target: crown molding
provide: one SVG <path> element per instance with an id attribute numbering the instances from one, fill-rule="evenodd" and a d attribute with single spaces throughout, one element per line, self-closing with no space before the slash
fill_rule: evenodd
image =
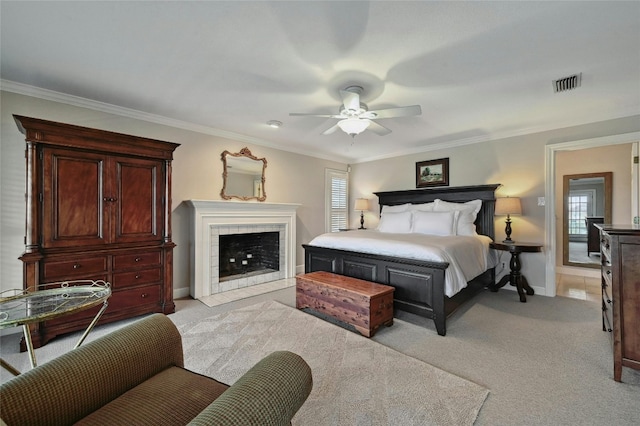
<path id="1" fill-rule="evenodd" d="M 374 156 L 352 161 L 351 164 L 370 162 L 402 156 L 424 153 L 438 150 L 459 147 L 479 143 L 499 140 L 556 130 L 565 128 L 591 124 L 599 122 L 630 117 L 640 115 L 640 111 L 636 108 L 631 108 L 627 110 L 616 111 L 608 115 L 598 117 L 588 121 L 582 120 L 576 120 L 564 122 L 557 125 L 544 127 L 544 126 L 533 127 L 516 130 L 483 135 L 427 145 L 411 149 L 403 150 L 379 156 Z"/>
<path id="2" fill-rule="evenodd" d="M 7 80 L 0 79 L 0 90 L 89 109 L 111 114 L 195 132 L 283 151 L 330 161 L 342 162 L 346 164 L 355 164 L 381 160 L 402 156 L 424 153 L 444 149 L 449 149 L 479 143 L 498 140 L 527 135 L 604 121 L 640 115 L 638 108 L 631 108 L 627 110 L 617 111 L 589 120 L 576 120 L 564 122 L 553 126 L 541 126 L 483 135 L 431 144 L 425 141 L 426 145 L 410 149 L 397 151 L 387 154 L 357 159 L 344 156 L 330 156 L 323 153 L 280 146 L 265 140 L 193 123 L 105 103 Z"/>
<path id="3" fill-rule="evenodd" d="M 274 149 L 331 161 L 348 163 L 350 161 L 347 157 L 331 156 L 316 152 L 286 148 L 261 139 L 219 129 L 141 111 L 114 105 L 72 95 L 15 82 L 8 80 L 0 79 L 0 90 L 50 101 L 125 117 L 195 132 Z"/>

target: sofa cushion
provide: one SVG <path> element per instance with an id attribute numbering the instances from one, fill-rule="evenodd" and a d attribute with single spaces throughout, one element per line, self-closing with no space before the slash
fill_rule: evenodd
<path id="1" fill-rule="evenodd" d="M 186 424 L 194 418 L 206 407 L 226 390 L 228 386 L 209 377 L 203 376 L 180 367 L 170 367 L 145 381 L 81 420 L 77 425 L 171 425 Z"/>
<path id="2" fill-rule="evenodd" d="M 172 366 L 184 366 L 181 335 L 173 323 L 167 316 L 158 313 L 145 317 L 65 353 L 0 385 L 0 403 L 2 420 L 10 425 L 47 425 L 72 424 L 92 413 L 144 381 Z"/>

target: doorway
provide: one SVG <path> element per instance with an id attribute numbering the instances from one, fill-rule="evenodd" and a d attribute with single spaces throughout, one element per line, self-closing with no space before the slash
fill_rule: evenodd
<path id="1" fill-rule="evenodd" d="M 614 135 L 546 145 L 545 150 L 546 175 L 545 184 L 545 238 L 546 254 L 545 295 L 552 296 L 556 295 L 556 287 L 557 273 L 565 273 L 565 268 L 557 266 L 562 263 L 562 244 L 558 244 L 561 240 L 562 222 L 558 223 L 561 215 L 557 210 L 562 205 L 561 192 L 557 187 L 562 175 L 556 173 L 556 154 L 565 151 L 571 151 L 601 147 L 606 147 L 621 144 L 632 144 L 632 156 L 638 156 L 638 142 L 640 138 L 640 131 Z M 626 197 L 628 193 L 631 199 L 630 206 L 631 216 L 638 216 L 640 209 L 638 200 L 640 199 L 640 182 L 638 165 L 634 165 L 631 170 L 632 180 L 632 186 L 629 191 L 620 195 Z M 583 276 L 599 276 L 598 271 L 590 268 L 573 268 L 573 270 L 582 270 L 589 273 Z M 614 217 L 611 221 L 622 221 Z"/>

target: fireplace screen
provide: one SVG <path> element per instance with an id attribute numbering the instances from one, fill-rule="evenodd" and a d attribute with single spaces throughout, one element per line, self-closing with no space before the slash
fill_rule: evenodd
<path id="1" fill-rule="evenodd" d="M 280 260 L 279 239 L 279 232 L 262 232 L 258 233 L 250 233 L 223 235 L 219 235 L 219 278 L 220 282 L 227 280 L 239 278 L 239 276 L 250 276 L 279 271 Z"/>

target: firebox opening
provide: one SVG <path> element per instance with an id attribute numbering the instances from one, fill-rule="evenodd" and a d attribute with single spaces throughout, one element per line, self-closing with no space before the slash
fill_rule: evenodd
<path id="1" fill-rule="evenodd" d="M 220 252 L 219 261 L 219 281 L 222 282 L 238 278 L 241 276 L 251 276 L 269 273 L 279 271 L 280 260 L 279 239 L 279 232 L 261 232 L 257 233 L 232 234 L 219 236 L 219 248 Z"/>

